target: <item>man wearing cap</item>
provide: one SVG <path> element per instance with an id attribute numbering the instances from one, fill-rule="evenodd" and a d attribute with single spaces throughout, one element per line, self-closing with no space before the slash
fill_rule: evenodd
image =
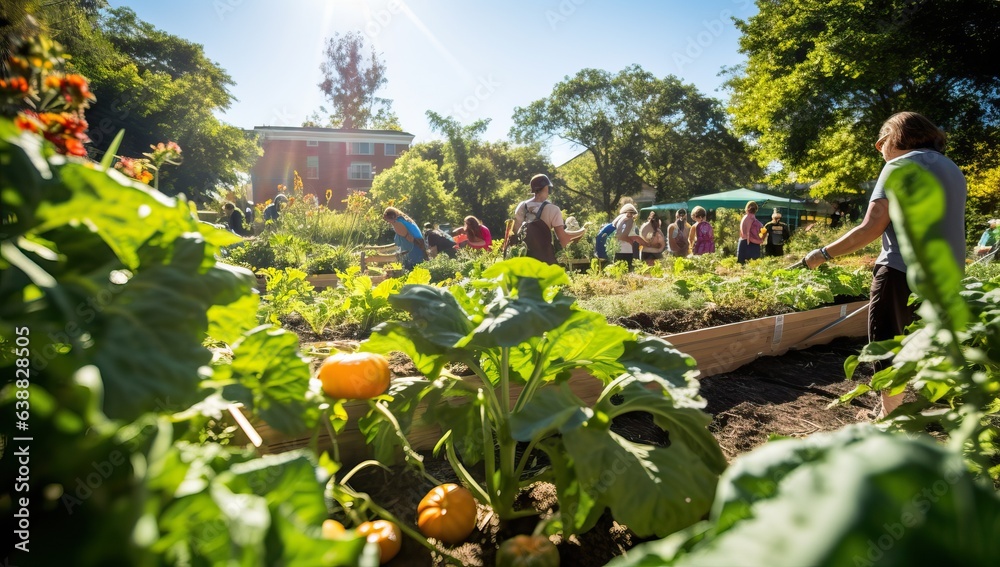
<path id="1" fill-rule="evenodd" d="M 791 230 L 789 226 L 781 221 L 781 214 L 776 208 L 772 214 L 772 220 L 764 225 L 765 236 L 764 237 L 764 256 L 783 256 L 783 245 L 791 236 Z"/>
<path id="2" fill-rule="evenodd" d="M 454 240 L 443 232 L 437 229 L 432 223 L 428 222 L 424 224 L 424 234 L 430 257 L 434 257 L 439 253 L 444 253 L 451 258 L 456 258 L 457 252 L 456 253 L 457 246 Z"/>
<path id="3" fill-rule="evenodd" d="M 1000 223 L 1000 220 L 996 219 L 990 219 L 988 222 L 988 227 L 983 233 L 975 249 L 976 256 L 983 256 L 987 254 L 998 241 L 998 232 L 997 228 Z"/>
<path id="4" fill-rule="evenodd" d="M 548 201 L 552 189 L 552 185 L 548 177 L 542 173 L 532 176 L 529 185 L 534 197 L 518 204 L 514 216 L 513 234 L 518 234 L 523 224 L 537 220 L 543 222 L 549 229 L 554 231 L 562 247 L 565 247 L 584 236 L 587 225 L 575 231 L 567 230 L 564 224 L 560 209 Z M 532 249 L 533 245 L 528 241 L 528 256 L 552 264 L 556 263 L 550 235 L 547 250 L 542 241 L 540 249 Z"/>

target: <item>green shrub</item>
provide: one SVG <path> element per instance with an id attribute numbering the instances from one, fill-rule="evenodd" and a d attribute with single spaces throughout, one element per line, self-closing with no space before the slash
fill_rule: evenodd
<path id="1" fill-rule="evenodd" d="M 359 258 L 356 258 L 351 250 L 344 246 L 338 246 L 326 244 L 315 244 L 309 258 L 305 266 L 305 271 L 310 275 L 322 273 L 332 274 L 337 272 L 345 270 L 350 266 L 359 262 Z"/>

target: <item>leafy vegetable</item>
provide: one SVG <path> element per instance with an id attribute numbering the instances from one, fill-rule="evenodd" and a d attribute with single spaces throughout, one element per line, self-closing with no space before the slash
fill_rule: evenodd
<path id="1" fill-rule="evenodd" d="M 420 401 L 429 409 L 422 418 L 443 428 L 441 443 L 457 473 L 478 499 L 491 505 L 502 520 L 533 512 L 514 510 L 514 499 L 520 487 L 538 478 L 553 478 L 560 497 L 560 523 L 569 534 L 586 531 L 606 508 L 638 534 L 667 534 L 696 522 L 708 509 L 717 476 L 726 467 L 720 449 L 706 427 L 710 418 L 696 409 L 704 406 L 693 379 L 694 361 L 658 338 L 639 336 L 606 322 L 600 315 L 582 310 L 560 289 L 569 282 L 564 270 L 527 258 L 516 258 L 488 267 L 481 279 L 471 282 L 472 293 L 457 285 L 448 290 L 422 285 L 408 285 L 388 299 L 394 308 L 409 313 L 409 320 L 389 322 L 378 327 L 360 349 L 385 354 L 397 350 L 409 355 L 426 378 L 394 384 L 384 408 L 396 416 L 394 422 L 375 409 L 362 421 L 362 429 L 382 459 L 388 457 L 400 437 L 394 427 L 408 432 Z M 669 447 L 657 447 L 632 443 L 610 431 L 610 419 L 631 410 L 652 412 L 658 425 L 671 433 Z M 564 383 L 576 369 L 585 369 L 605 387 L 594 408 L 578 400 Z M 549 472 L 524 473 L 535 447 L 545 452 L 553 465 Z M 479 383 L 461 379 L 443 370 L 455 361 L 467 365 L 475 373 Z M 486 469 L 485 486 L 476 482 L 466 468 L 483 461 Z M 525 442 L 528 448 L 518 459 L 516 443 Z M 610 402 L 619 393 L 626 401 L 618 407 Z M 515 399 L 510 395 L 514 384 L 523 388 Z"/>

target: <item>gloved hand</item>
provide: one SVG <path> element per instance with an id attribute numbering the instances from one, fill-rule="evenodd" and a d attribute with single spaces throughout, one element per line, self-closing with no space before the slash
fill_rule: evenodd
<path id="1" fill-rule="evenodd" d="M 827 261 L 820 249 L 816 249 L 809 252 L 805 257 L 803 261 L 808 269 L 814 269 Z"/>

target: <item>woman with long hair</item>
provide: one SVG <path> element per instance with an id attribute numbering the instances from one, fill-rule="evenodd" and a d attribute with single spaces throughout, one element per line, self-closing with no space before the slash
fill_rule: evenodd
<path id="1" fill-rule="evenodd" d="M 471 215 L 464 218 L 464 226 L 456 228 L 453 232 L 454 235 L 463 234 L 467 237 L 467 244 L 470 248 L 490 250 L 492 244 L 492 237 L 488 228 L 479 221 L 479 219 Z"/>
<path id="2" fill-rule="evenodd" d="M 401 211 L 393 207 L 386 207 L 382 218 L 392 226 L 394 231 L 394 246 L 399 250 L 404 268 L 409 271 L 417 264 L 424 261 L 427 257 L 422 233 L 413 220 Z"/>

